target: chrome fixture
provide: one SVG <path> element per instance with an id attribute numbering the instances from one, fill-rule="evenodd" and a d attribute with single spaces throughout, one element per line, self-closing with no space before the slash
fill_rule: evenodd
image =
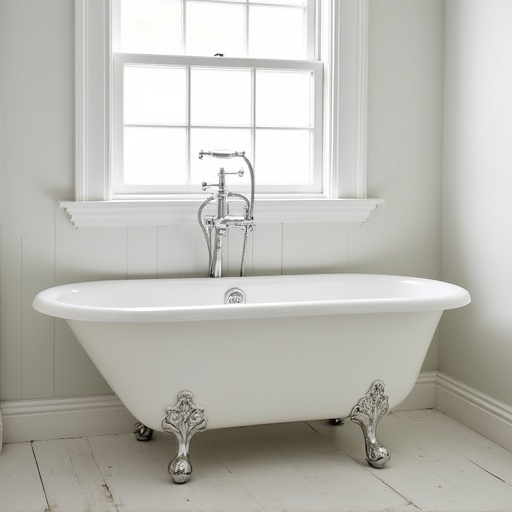
<path id="1" fill-rule="evenodd" d="M 388 450 L 376 440 L 376 435 L 377 425 L 380 419 L 386 414 L 389 409 L 388 397 L 384 393 L 384 384 L 381 380 L 374 381 L 370 389 L 351 411 L 350 419 L 361 427 L 365 441 L 366 457 L 367 462 L 373 467 L 377 468 L 381 468 L 391 459 Z"/>
<path id="2" fill-rule="evenodd" d="M 177 396 L 177 402 L 172 406 L 168 406 L 164 409 L 166 414 L 161 423 L 162 430 L 166 433 L 175 435 L 177 443 L 177 455 L 169 462 L 168 471 L 175 483 L 179 484 L 188 482 L 192 473 L 192 467 L 189 456 L 190 442 L 195 435 L 207 429 L 207 419 L 204 413 L 204 408 L 195 404 L 193 394 L 188 391 L 182 391 Z M 389 410 L 388 396 L 384 395 L 384 383 L 380 380 L 375 380 L 369 390 L 358 402 L 353 408 L 350 414 L 350 419 L 361 426 L 365 442 L 366 460 L 372 467 L 380 469 L 390 460 L 389 451 L 376 440 L 377 425 L 380 420 Z M 153 433 L 152 429 L 139 422 L 134 426 L 134 433 L 138 441 L 149 441 Z M 231 298 L 234 303 L 243 302 L 245 295 L 243 291 L 237 288 L 233 288 L 226 292 L 226 303 Z M 343 418 L 334 418 L 329 421 L 333 425 L 343 425 Z"/>
<path id="3" fill-rule="evenodd" d="M 193 401 L 193 395 L 188 391 L 181 391 L 177 397 L 177 401 L 175 405 L 166 407 L 166 415 L 162 421 L 161 425 L 164 432 L 169 434 L 173 434 L 176 438 L 178 447 L 177 454 L 171 461 L 168 467 L 168 471 L 174 482 L 178 484 L 187 482 L 190 478 L 192 471 L 192 467 L 189 457 L 189 448 L 190 442 L 194 435 L 205 430 L 207 426 L 207 420 L 204 414 L 204 409 L 196 405 Z"/>
<path id="4" fill-rule="evenodd" d="M 231 288 L 226 292 L 224 300 L 225 304 L 241 304 L 246 302 L 246 297 L 245 292 L 239 288 Z"/>
<path id="5" fill-rule="evenodd" d="M 218 189 L 200 204 L 198 212 L 198 220 L 206 240 L 208 248 L 209 262 L 208 277 L 222 277 L 222 241 L 229 228 L 236 227 L 244 230 L 240 272 L 240 276 L 244 276 L 248 236 L 253 229 L 254 194 L 255 186 L 254 169 L 249 159 L 245 156 L 245 152 L 234 152 L 226 150 L 204 151 L 200 150 L 199 155 L 199 160 L 206 156 L 210 156 L 214 158 L 229 159 L 239 157 L 243 159 L 249 170 L 251 183 L 250 188 L 250 199 L 241 194 L 229 192 L 226 187 L 226 175 L 233 175 L 244 176 L 244 169 L 234 172 L 226 172 L 222 166 L 218 174 L 218 183 L 213 183 L 202 182 L 202 191 L 213 187 Z M 229 211 L 229 200 L 240 200 L 245 202 L 244 215 L 231 215 Z M 209 203 L 217 201 L 217 215 L 202 215 L 204 209 Z"/>
<path id="6" fill-rule="evenodd" d="M 189 446 L 192 438 L 197 434 L 205 430 L 207 426 L 207 420 L 204 414 L 204 409 L 194 403 L 192 393 L 188 391 L 182 391 L 177 396 L 177 402 L 172 406 L 167 406 L 165 409 L 166 414 L 161 423 L 162 430 L 166 433 L 175 435 L 177 443 L 177 454 L 170 462 L 168 466 L 168 471 L 174 482 L 178 484 L 185 483 L 191 478 L 192 468 L 189 457 Z M 153 429 L 145 425 L 141 422 L 137 422 L 134 426 L 133 432 L 138 441 L 151 441 L 153 434 Z"/>
<path id="7" fill-rule="evenodd" d="M 153 430 L 142 423 L 138 422 L 134 425 L 133 432 L 135 436 L 138 441 L 148 441 L 152 440 Z"/>

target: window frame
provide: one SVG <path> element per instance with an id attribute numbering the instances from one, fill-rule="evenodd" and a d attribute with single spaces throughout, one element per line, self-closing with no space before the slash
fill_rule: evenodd
<path id="1" fill-rule="evenodd" d="M 319 0 L 320 12 L 317 21 L 321 35 L 319 45 L 325 66 L 323 83 L 324 91 L 323 154 L 324 194 L 300 194 L 258 195 L 255 210 L 256 222 L 289 222 L 342 221 L 363 223 L 382 199 L 367 198 L 366 187 L 367 75 L 368 0 Z M 75 201 L 61 201 L 60 206 L 66 210 L 75 226 L 110 226 L 159 225 L 195 223 L 197 207 L 205 194 L 182 196 L 178 195 L 126 200 L 112 199 L 111 191 L 112 133 L 112 37 L 110 23 L 113 0 L 75 0 L 75 56 L 76 62 L 75 99 Z"/>
<path id="2" fill-rule="evenodd" d="M 122 167 L 123 107 L 123 89 L 121 85 L 124 66 L 173 66 L 190 69 L 238 69 L 251 72 L 252 90 L 250 94 L 254 94 L 255 73 L 259 71 L 301 71 L 312 72 L 312 103 L 314 103 L 314 116 L 309 127 L 290 128 L 313 132 L 312 153 L 313 182 L 309 185 L 269 185 L 259 187 L 259 195 L 266 194 L 278 197 L 284 194 L 296 193 L 297 195 L 314 194 L 314 187 L 319 192 L 325 188 L 322 169 L 323 147 L 322 94 L 316 94 L 317 90 L 322 90 L 323 66 L 321 62 L 313 61 L 280 60 L 241 58 L 225 58 L 190 56 L 169 56 L 119 53 L 114 55 L 113 64 L 113 140 L 112 200 L 131 199 L 151 199 L 157 196 L 168 195 L 174 197 L 181 195 L 185 198 L 194 195 L 193 189 L 198 190 L 200 185 L 164 186 L 157 187 L 137 185 L 131 186 L 122 184 L 122 171 L 115 167 Z M 251 124 L 240 128 L 253 131 L 270 128 L 255 125 L 254 112 Z M 194 129 L 199 126 L 194 126 L 188 118 L 182 127 Z M 236 186 L 238 192 L 248 193 L 248 186 Z M 220 128 L 237 128 L 228 126 L 220 126 Z M 253 160 L 253 164 L 257 168 L 258 162 Z M 161 188 L 161 194 L 154 191 Z M 282 129 L 280 126 L 272 129 Z M 189 155 L 193 158 L 199 155 Z"/>

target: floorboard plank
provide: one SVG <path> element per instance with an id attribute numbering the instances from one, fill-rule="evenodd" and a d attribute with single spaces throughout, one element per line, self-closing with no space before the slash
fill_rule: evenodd
<path id="1" fill-rule="evenodd" d="M 34 452 L 38 463 L 48 502 L 52 511 L 73 512 L 113 512 L 117 511 L 107 486 L 95 461 L 90 447 L 86 437 L 77 439 L 67 439 L 33 442 Z"/>
<path id="2" fill-rule="evenodd" d="M 259 503 L 261 511 L 330 512 L 347 510 L 356 511 L 374 511 L 377 502 L 382 510 L 405 511 L 417 509 L 370 474 L 333 446 L 326 442 L 304 423 L 290 423 L 211 431 L 206 443 L 233 473 L 239 481 Z"/>
<path id="3" fill-rule="evenodd" d="M 207 443 L 210 448 L 234 474 L 237 480 L 253 497 L 257 502 L 261 511 L 305 511 L 312 512 L 308 498 L 312 500 L 316 498 L 315 511 L 333 510 L 334 505 L 331 500 L 320 494 L 313 484 L 258 434 L 254 427 L 216 430 L 209 432 Z"/>
<path id="4" fill-rule="evenodd" d="M 379 423 L 378 438 L 390 451 L 391 461 L 381 470 L 369 468 L 369 471 L 416 505 L 423 511 L 463 512 L 510 512 L 512 500 L 512 487 L 488 473 L 461 455 L 461 448 L 453 448 L 461 444 L 459 439 L 460 429 L 442 429 L 442 434 L 433 435 L 432 429 L 424 419 L 429 415 L 437 415 L 436 422 L 442 421 L 437 411 L 410 411 L 390 414 Z M 364 443 L 360 428 L 350 422 L 346 425 L 336 428 L 321 422 L 310 422 L 313 428 L 356 460 L 362 462 L 364 458 Z M 467 438 L 461 445 L 467 446 L 475 441 L 473 436 L 471 441 Z"/>
<path id="5" fill-rule="evenodd" d="M 259 503 L 240 483 L 233 472 L 218 458 L 208 445 L 208 440 L 212 432 L 208 431 L 193 438 L 190 448 L 190 456 L 193 467 L 192 479 L 186 484 L 193 490 L 194 498 L 190 503 L 195 512 L 210 512 L 232 510 L 239 512 L 253 512 L 262 510 Z M 169 463 L 176 453 L 176 443 L 173 437 L 155 431 L 153 440 L 149 445 L 154 455 L 159 461 L 162 467 L 166 470 Z M 170 476 L 168 476 L 169 482 L 171 482 Z"/>
<path id="6" fill-rule="evenodd" d="M 332 506 L 326 510 L 357 511 L 374 511 L 377 502 L 382 510 L 405 511 L 419 511 L 415 506 L 372 475 L 366 468 L 357 464 L 342 451 L 321 437 L 305 423 L 293 423 L 295 424 L 267 425 L 253 427 L 255 432 L 259 435 L 309 480 L 313 483 L 319 493 L 328 497 L 332 502 Z M 316 510 L 316 498 L 312 496 L 308 498 L 310 510 Z"/>
<path id="7" fill-rule="evenodd" d="M 125 435 L 92 437 L 88 438 L 96 461 L 104 479 L 109 488 L 115 504 L 120 512 L 186 512 L 195 510 L 194 504 L 197 500 L 191 485 L 173 485 L 166 469 L 154 454 L 150 442 L 137 442 L 132 434 Z"/>
<path id="8" fill-rule="evenodd" d="M 0 457 L 0 512 L 41 512 L 46 511 L 48 507 L 35 458 L 32 449 L 31 443 L 17 443 L 4 445 L 2 453 Z"/>
<path id="9" fill-rule="evenodd" d="M 416 428 L 417 423 L 421 423 L 422 432 L 437 442 L 442 443 L 447 440 L 449 448 L 453 451 L 454 456 L 465 458 L 507 484 L 512 485 L 512 453 L 490 441 L 469 428 L 462 425 L 441 412 L 427 410 L 429 411 L 405 411 L 398 416 L 411 428 Z"/>
<path id="10" fill-rule="evenodd" d="M 137 442 L 133 435 L 113 435 L 5 445 L 0 460 L 0 512 L 338 512 L 510 512 L 512 508 L 512 454 L 438 411 L 395 411 L 379 423 L 378 439 L 391 451 L 391 460 L 382 471 L 369 467 L 365 461 L 364 440 L 359 426 L 349 421 L 341 427 L 330 426 L 327 421 L 289 423 L 207 431 L 195 437 L 191 442 L 192 478 L 186 485 L 174 485 L 167 471 L 168 464 L 177 451 L 174 437 L 155 432 L 152 442 Z"/>

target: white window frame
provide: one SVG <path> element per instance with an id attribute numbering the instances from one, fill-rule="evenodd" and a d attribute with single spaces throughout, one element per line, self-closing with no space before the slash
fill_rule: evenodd
<path id="1" fill-rule="evenodd" d="M 186 69 L 188 74 L 191 69 L 234 69 L 251 71 L 252 89 L 251 94 L 254 94 L 257 70 L 291 71 L 306 71 L 312 73 L 312 97 L 314 115 L 309 127 L 304 126 L 297 128 L 312 133 L 312 167 L 314 174 L 311 185 L 269 185 L 258 187 L 259 197 L 266 193 L 270 196 L 294 193 L 298 195 L 313 194 L 312 189 L 316 187 L 320 193 L 328 185 L 323 182 L 322 162 L 323 152 L 322 143 L 323 139 L 322 106 L 322 86 L 323 64 L 317 61 L 301 61 L 274 59 L 228 58 L 189 56 L 182 55 L 174 56 L 116 53 L 113 59 L 113 158 L 114 170 L 112 174 L 113 193 L 111 199 L 153 199 L 159 195 L 155 191 L 156 187 L 163 191 L 159 194 L 176 198 L 181 193 L 183 198 L 204 199 L 204 194 L 198 196 L 199 186 L 195 185 L 145 186 L 139 185 L 129 186 L 123 184 L 122 160 L 123 156 L 123 144 L 122 140 L 124 123 L 123 116 L 123 74 L 125 65 L 176 66 Z M 253 137 L 258 128 L 253 117 L 250 123 L 242 128 L 251 130 Z M 236 181 L 232 184 L 237 188 L 237 192 L 249 193 L 249 186 L 237 186 Z M 187 119 L 181 126 L 187 129 L 196 127 Z M 258 162 L 253 160 L 252 164 L 258 167 Z M 223 129 L 222 125 L 212 127 Z M 191 155 L 193 159 L 199 155 Z M 318 89 L 321 94 L 315 94 Z"/>
<path id="2" fill-rule="evenodd" d="M 342 221 L 363 223 L 382 200 L 366 198 L 367 66 L 368 0 L 320 0 L 321 12 L 318 22 L 321 27 L 321 59 L 326 63 L 324 73 L 324 161 L 323 166 L 325 189 L 324 194 L 300 195 L 286 194 L 256 197 L 255 222 L 289 222 Z M 177 196 L 144 200 L 112 200 L 111 182 L 112 142 L 112 107 L 111 0 L 75 0 L 76 105 L 75 162 L 75 200 L 60 203 L 70 216 L 74 226 L 132 226 L 195 223 L 197 208 L 203 196 Z"/>

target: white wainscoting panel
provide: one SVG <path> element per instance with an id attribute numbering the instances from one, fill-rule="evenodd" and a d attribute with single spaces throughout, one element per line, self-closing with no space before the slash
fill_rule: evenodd
<path id="1" fill-rule="evenodd" d="M 127 227 L 127 245 L 126 249 L 127 259 L 127 277 L 130 279 L 145 278 L 157 278 L 157 273 L 158 257 L 157 253 L 158 245 L 158 230 L 157 226 L 146 226 L 142 227 Z"/>
<path id="2" fill-rule="evenodd" d="M 292 224 L 283 224 L 282 258 L 283 264 L 283 274 L 302 274 L 311 273 L 311 268 L 317 265 L 326 273 L 346 272 L 347 264 L 348 240 L 346 227 L 336 223 L 314 223 Z"/>
<path id="3" fill-rule="evenodd" d="M 252 235 L 253 239 L 253 275 L 278 275 L 282 274 L 282 260 L 283 224 L 278 223 L 272 224 L 256 224 Z"/>

